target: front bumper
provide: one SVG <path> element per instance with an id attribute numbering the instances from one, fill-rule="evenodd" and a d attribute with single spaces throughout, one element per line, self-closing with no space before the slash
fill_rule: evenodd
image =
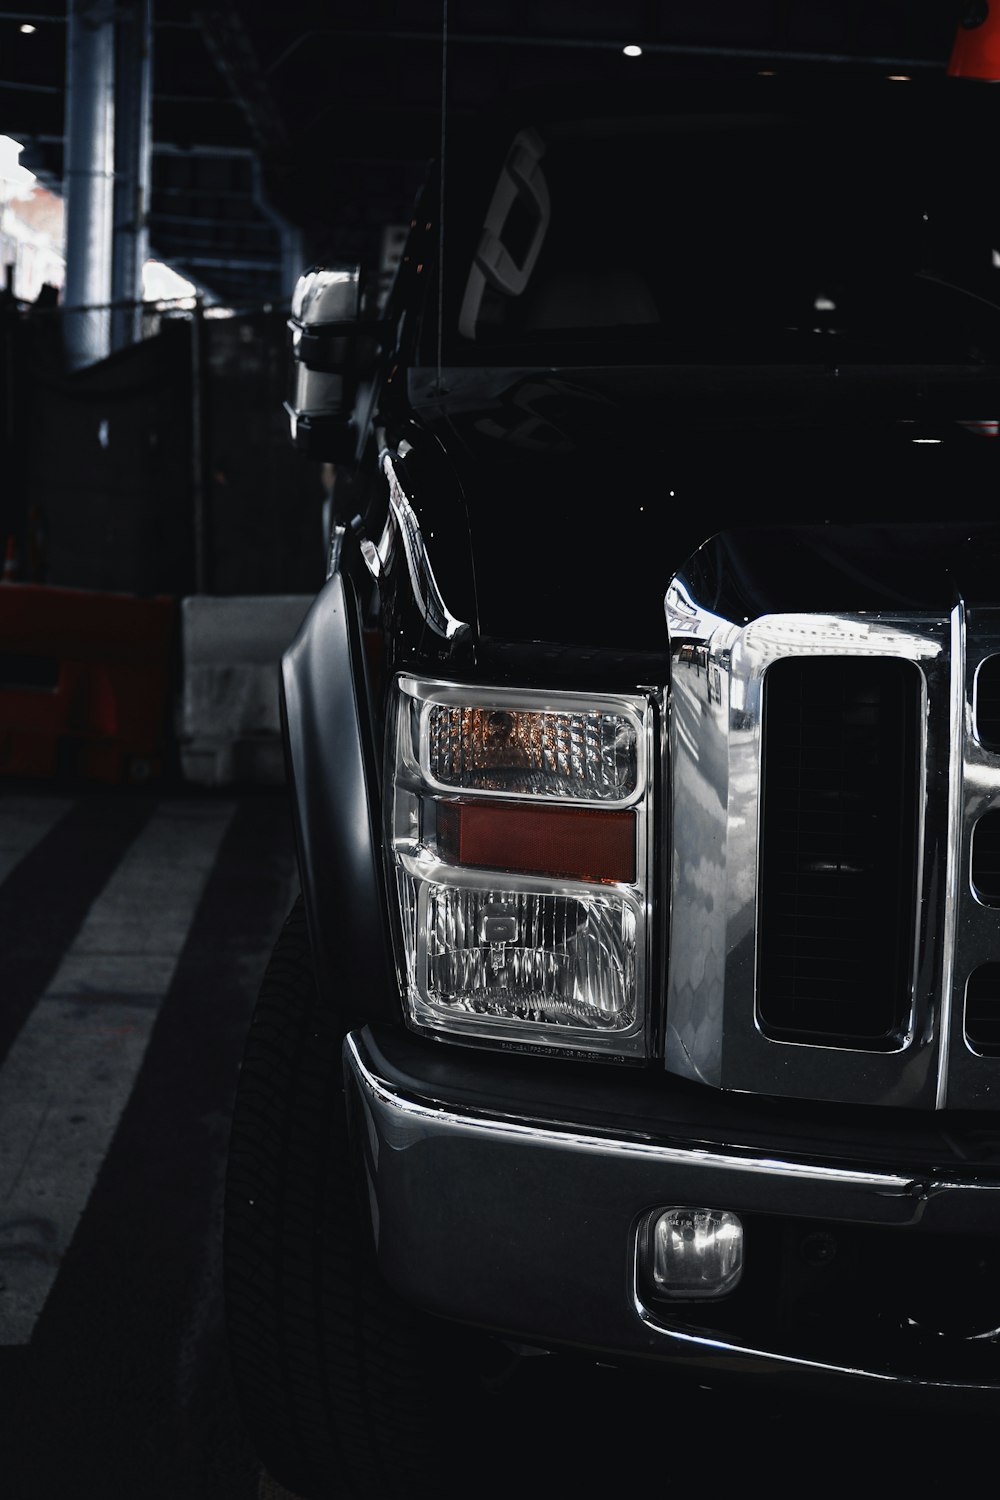
<path id="1" fill-rule="evenodd" d="M 606 1129 L 595 1123 L 594 1109 L 546 1099 L 536 1110 L 515 1094 L 511 1111 L 473 1102 L 467 1063 L 457 1049 L 432 1047 L 424 1080 L 415 1072 L 412 1040 L 404 1057 L 367 1029 L 349 1034 L 344 1049 L 347 1094 L 357 1148 L 363 1159 L 379 1267 L 399 1295 L 427 1311 L 525 1342 L 586 1350 L 603 1359 L 650 1359 L 706 1374 L 763 1373 L 801 1380 L 806 1374 L 842 1393 L 953 1394 L 963 1400 L 1000 1401 L 1000 1210 L 1000 1167 L 945 1172 L 935 1150 L 925 1151 L 926 1171 L 907 1159 L 902 1170 L 885 1170 L 859 1142 L 853 1164 L 839 1142 L 824 1162 L 814 1147 L 790 1151 L 787 1130 L 776 1129 L 769 1149 L 756 1121 L 741 1141 L 731 1125 L 723 1142 L 694 1129 L 688 1144 L 664 1128 L 642 1130 L 612 1113 Z M 718 1303 L 666 1305 L 650 1294 L 642 1265 L 641 1230 L 651 1211 L 674 1204 L 730 1209 L 745 1220 L 747 1271 L 738 1293 Z M 977 1276 L 985 1293 L 969 1296 Z"/>

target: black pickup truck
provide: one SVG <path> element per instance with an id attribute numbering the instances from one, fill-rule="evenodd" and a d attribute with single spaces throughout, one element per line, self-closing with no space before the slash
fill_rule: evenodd
<path id="1" fill-rule="evenodd" d="M 437 1455 L 494 1350 L 567 1349 L 608 1364 L 654 1364 L 701 1383 L 722 1379 L 982 1414 L 1000 1410 L 1000 224 L 991 178 L 1000 102 L 990 87 L 948 78 L 828 92 L 762 76 L 717 98 L 678 86 L 667 97 L 541 101 L 530 115 L 452 134 L 417 206 L 393 291 L 377 306 L 358 266 L 316 268 L 301 279 L 291 313 L 293 441 L 340 475 L 328 579 L 283 663 L 283 714 L 303 892 L 274 951 L 249 1038 L 233 1125 L 225 1230 L 229 1347 L 248 1426 L 269 1469 L 303 1494 L 413 1494 L 442 1485 Z"/>

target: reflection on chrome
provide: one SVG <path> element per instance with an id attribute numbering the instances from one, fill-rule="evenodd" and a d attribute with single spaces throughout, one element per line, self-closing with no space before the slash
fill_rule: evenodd
<path id="1" fill-rule="evenodd" d="M 883 1209 L 891 1200 L 898 1208 L 891 1221 L 901 1225 L 912 1224 L 920 1212 L 922 1195 L 918 1184 L 902 1174 L 833 1165 L 815 1161 L 759 1157 L 740 1149 L 677 1146 L 630 1135 L 602 1135 L 567 1122 L 540 1124 L 527 1117 L 501 1116 L 471 1104 L 460 1107 L 444 1097 L 417 1097 L 384 1078 L 372 1060 L 365 1029 L 348 1032 L 343 1042 L 343 1057 L 364 1099 L 386 1119 L 399 1121 L 393 1145 L 409 1144 L 433 1134 L 515 1140 L 577 1155 L 601 1157 L 617 1166 L 630 1159 L 647 1162 L 657 1169 L 694 1167 L 700 1175 L 712 1172 L 721 1188 L 732 1181 L 732 1174 L 744 1174 L 775 1184 L 776 1196 L 764 1200 L 772 1212 L 787 1201 L 787 1183 L 792 1180 L 805 1188 L 812 1184 L 843 1189 L 853 1213 L 866 1218 L 865 1206 L 876 1198 Z M 945 1182 L 934 1186 L 942 1191 L 968 1192 L 969 1184 Z M 995 1186 L 983 1190 L 995 1197 Z"/>
<path id="2" fill-rule="evenodd" d="M 667 975 L 666 1065 L 671 1071 L 724 1088 L 796 1097 L 916 1107 L 1000 1107 L 1000 1057 L 977 1055 L 964 1030 L 964 994 L 969 975 L 980 963 L 1000 961 L 1000 934 L 995 913 L 975 901 L 969 872 L 972 829 L 986 806 L 1000 795 L 1000 752 L 985 750 L 975 735 L 972 706 L 976 671 L 982 659 L 1000 649 L 1000 624 L 961 603 L 940 611 L 887 613 L 874 595 L 871 610 L 839 613 L 781 609 L 783 589 L 771 579 L 765 595 L 723 533 L 701 549 L 670 582 L 664 603 L 672 663 L 668 732 L 672 840 L 671 913 Z M 884 930 L 913 934 L 909 982 L 893 1030 L 870 1041 L 833 1037 L 819 1027 L 786 1034 L 761 1022 L 760 993 L 761 902 L 770 899 L 759 883 L 764 824 L 765 709 L 770 668 L 789 659 L 892 660 L 913 664 L 897 677 L 915 694 L 912 750 L 918 766 L 912 801 L 900 816 L 915 819 L 916 861 L 912 890 L 885 890 Z M 823 724 L 808 731 L 833 744 L 847 710 L 830 701 Z M 808 597 L 808 555 L 783 591 L 788 599 Z M 830 852 L 819 847 L 809 868 L 823 869 Z M 836 869 L 849 870 L 849 858 L 838 850 Z M 902 755 L 910 742 L 897 730 Z"/>
<path id="3" fill-rule="evenodd" d="M 419 523 L 397 474 L 391 453 L 382 455 L 382 466 L 389 484 L 389 502 L 403 546 L 414 597 L 422 616 L 431 630 L 446 640 L 452 640 L 469 629 L 468 625 L 452 616 L 443 600 L 432 569 Z M 375 572 L 378 563 L 373 555 L 365 554 L 369 569 Z M 393 539 L 384 532 L 383 541 L 387 549 Z M 379 546 L 379 558 L 383 564 L 387 561 Z"/>

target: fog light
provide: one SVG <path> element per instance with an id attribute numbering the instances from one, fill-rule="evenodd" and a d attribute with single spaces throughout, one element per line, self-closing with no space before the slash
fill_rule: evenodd
<path id="1" fill-rule="evenodd" d="M 743 1227 L 737 1215 L 728 1211 L 677 1206 L 661 1211 L 653 1221 L 651 1237 L 653 1280 L 658 1295 L 682 1300 L 720 1298 L 733 1291 L 741 1278 L 743 1266 Z"/>

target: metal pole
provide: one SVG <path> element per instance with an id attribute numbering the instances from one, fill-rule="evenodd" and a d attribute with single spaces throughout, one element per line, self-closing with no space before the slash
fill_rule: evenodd
<path id="1" fill-rule="evenodd" d="M 204 596 L 208 591 L 208 542 L 205 453 L 204 330 L 202 302 L 200 295 L 196 300 L 191 321 L 191 451 L 192 473 L 192 508 L 194 539 L 195 594 Z"/>
<path id="2" fill-rule="evenodd" d="M 113 210 L 115 85 L 114 48 L 115 33 L 113 0 L 70 0 L 67 52 L 66 157 L 64 192 L 66 203 L 66 307 L 88 310 L 68 313 L 65 322 L 68 359 L 74 369 L 104 358 L 110 350 L 110 317 Z"/>
<path id="3" fill-rule="evenodd" d="M 5 482 L 0 489 L 0 541 L 5 542 L 9 533 L 19 531 L 23 519 L 21 482 L 23 454 L 16 441 L 18 427 L 15 403 L 16 384 L 15 377 L 16 366 L 17 310 L 13 287 L 13 263 L 4 267 L 4 285 L 0 295 L 0 332 L 3 342 L 3 369 L 0 384 L 0 403 L 3 419 L 3 445 L 0 456 L 5 474 Z"/>
<path id="4" fill-rule="evenodd" d="M 116 74 L 114 218 L 111 300 L 117 305 L 112 320 L 112 342 L 115 350 L 139 340 L 141 334 L 142 272 L 148 253 L 148 214 L 151 177 L 152 134 L 151 106 L 152 92 L 152 0 L 136 0 L 125 10 L 119 6 Z"/>

